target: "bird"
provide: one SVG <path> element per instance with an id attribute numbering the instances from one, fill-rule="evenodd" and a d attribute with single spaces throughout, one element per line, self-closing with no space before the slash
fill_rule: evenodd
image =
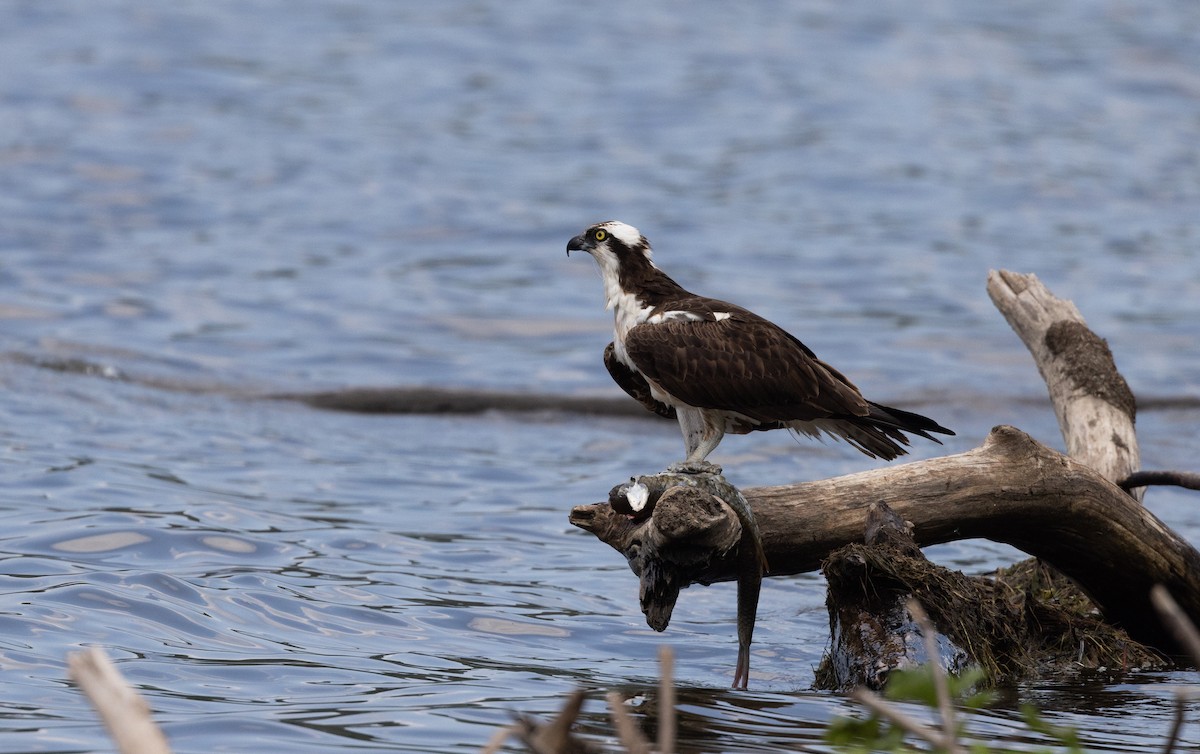
<path id="1" fill-rule="evenodd" d="M 606 306 L 614 315 L 614 338 L 604 351 L 604 364 L 618 386 L 652 412 L 679 421 L 687 457 L 672 470 L 697 473 L 719 469 L 705 460 L 727 434 L 783 429 L 816 438 L 827 436 L 842 440 L 868 456 L 890 461 L 908 452 L 909 433 L 942 444 L 932 433 L 954 436 L 954 432 L 928 417 L 867 400 L 850 380 L 783 328 L 741 306 L 689 292 L 654 264 L 650 242 L 635 227 L 616 220 L 596 223 L 567 242 L 567 255 L 576 250 L 591 255 L 601 271 Z"/>

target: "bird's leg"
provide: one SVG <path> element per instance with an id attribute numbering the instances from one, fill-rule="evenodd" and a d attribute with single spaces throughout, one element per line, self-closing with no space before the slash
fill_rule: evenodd
<path id="1" fill-rule="evenodd" d="M 702 474 L 721 475 L 724 469 L 719 465 L 704 460 L 698 461 L 691 461 L 685 460 L 670 464 L 666 470 L 668 473 L 679 474 L 688 474 L 697 475 Z"/>
<path id="2" fill-rule="evenodd" d="M 717 447 L 724 435 L 724 428 L 716 426 L 710 423 L 702 410 L 685 406 L 676 406 L 677 417 L 688 454 L 686 460 L 671 465 L 667 470 L 676 473 L 687 473 L 696 474 L 705 473 L 720 474 L 722 468 L 705 460 L 708 454 Z"/>

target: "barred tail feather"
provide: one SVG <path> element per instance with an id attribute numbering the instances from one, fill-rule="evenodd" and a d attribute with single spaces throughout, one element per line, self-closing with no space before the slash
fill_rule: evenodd
<path id="1" fill-rule="evenodd" d="M 905 432 L 920 436 L 941 444 L 930 432 L 951 435 L 956 434 L 926 416 L 869 402 L 870 412 L 865 416 L 847 416 L 809 421 L 792 422 L 789 426 L 794 430 L 813 437 L 820 437 L 822 432 L 846 442 L 868 456 L 889 461 L 906 454 L 910 441 Z"/>

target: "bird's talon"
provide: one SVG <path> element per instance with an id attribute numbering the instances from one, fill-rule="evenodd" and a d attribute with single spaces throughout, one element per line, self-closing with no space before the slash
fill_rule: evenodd
<path id="1" fill-rule="evenodd" d="M 682 461 L 670 465 L 666 470 L 671 473 L 697 475 L 702 474 L 709 474 L 719 476 L 724 472 L 721 466 L 705 461 Z"/>

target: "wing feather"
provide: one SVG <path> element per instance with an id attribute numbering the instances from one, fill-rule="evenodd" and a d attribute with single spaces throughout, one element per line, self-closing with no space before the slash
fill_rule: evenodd
<path id="1" fill-rule="evenodd" d="M 654 399 L 649 384 L 643 376 L 630 368 L 616 357 L 614 344 L 610 342 L 605 349 L 603 357 L 606 368 L 616 384 L 648 410 L 660 416 L 673 419 L 677 416 L 674 408 Z"/>
<path id="2" fill-rule="evenodd" d="M 632 328 L 625 339 L 625 348 L 631 362 L 649 379 L 680 401 L 701 408 L 734 411 L 757 421 L 769 422 L 867 416 L 871 409 L 856 387 L 838 371 L 820 360 L 801 342 L 771 322 L 735 305 L 698 297 L 690 302 L 674 302 L 661 308 L 692 314 Z M 712 316 L 718 312 L 729 316 Z"/>

